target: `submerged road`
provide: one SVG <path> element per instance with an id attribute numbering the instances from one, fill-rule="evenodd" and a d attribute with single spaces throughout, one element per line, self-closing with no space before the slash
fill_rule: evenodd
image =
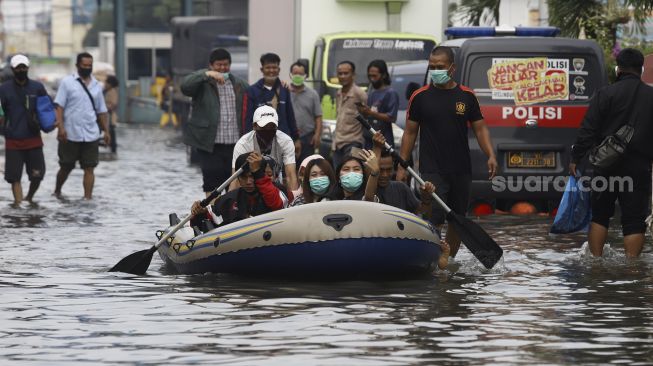
<path id="1" fill-rule="evenodd" d="M 156 254 L 146 277 L 105 272 L 121 258 L 156 243 L 155 231 L 166 226 L 168 212 L 187 213 L 193 200 L 202 198 L 200 171 L 186 163 L 185 147 L 176 131 L 146 126 L 120 126 L 118 160 L 102 161 L 96 171 L 95 200 L 82 201 L 82 171 L 75 169 L 63 189 L 64 200 L 52 196 L 57 165 L 55 134 L 45 136 L 47 173 L 33 204 L 14 209 L 9 183 L 0 182 L 0 235 L 2 239 L 0 275 L 0 364 L 36 364 L 59 365 L 83 364 L 130 365 L 218 364 L 309 365 L 502 364 L 653 364 L 653 261 L 649 237 L 641 260 L 626 261 L 619 243 L 600 260 L 589 258 L 583 245 L 583 235 L 549 237 L 547 233 L 552 220 L 546 217 L 489 216 L 478 221 L 505 249 L 505 260 L 488 272 L 464 249 L 448 269 L 426 280 L 393 282 L 344 282 L 306 283 L 216 275 L 184 276 L 169 274 Z M 620 230 L 612 230 L 609 240 L 620 243 Z M 0 152 L 0 170 L 4 164 L 4 154 Z"/>

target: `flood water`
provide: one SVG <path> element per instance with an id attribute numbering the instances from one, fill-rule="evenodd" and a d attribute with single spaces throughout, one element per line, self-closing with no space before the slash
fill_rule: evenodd
<path id="1" fill-rule="evenodd" d="M 60 365 L 83 364 L 186 365 L 190 364 L 269 365 L 363 365 L 458 364 L 486 365 L 653 364 L 653 260 L 650 237 L 640 260 L 625 261 L 620 230 L 611 230 L 610 241 L 615 243 L 603 259 L 591 259 L 583 246 L 583 235 L 548 237 L 549 217 L 490 216 L 479 221 L 505 250 L 504 260 L 491 271 L 484 270 L 466 249 L 447 269 L 426 280 L 394 282 L 336 282 L 308 283 L 214 275 L 188 276 L 169 274 L 156 254 L 145 277 L 106 272 L 125 255 L 150 247 L 156 242 L 155 231 L 166 226 L 168 212 L 187 213 L 193 200 L 202 198 L 200 170 L 187 164 L 185 149 L 178 132 L 150 127 L 124 127 L 119 130 L 119 159 L 101 163 L 96 172 L 95 200 L 82 201 L 82 171 L 75 169 L 63 189 L 65 200 L 52 197 L 57 164 L 55 135 L 50 133 L 45 140 L 47 175 L 36 197 L 38 205 L 13 208 L 10 186 L 4 180 L 0 185 L 0 235 L 2 239 L 0 277 L 0 364 Z M 0 153 L 0 169 L 4 169 L 4 153 Z"/>

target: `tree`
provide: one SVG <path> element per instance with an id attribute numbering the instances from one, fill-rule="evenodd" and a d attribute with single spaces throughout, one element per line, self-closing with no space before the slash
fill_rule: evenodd
<path id="1" fill-rule="evenodd" d="M 653 8 L 653 0 L 548 0 L 549 12 L 549 23 L 560 28 L 563 36 L 576 38 L 584 33 L 585 37 L 596 40 L 604 50 L 611 51 L 615 45 L 618 25 L 629 23 L 632 18 L 638 30 L 642 30 L 648 15 Z"/>
<path id="2" fill-rule="evenodd" d="M 462 0 L 456 11 L 458 14 L 462 14 L 462 18 L 465 23 L 470 25 L 477 26 L 481 24 L 481 22 L 486 23 L 498 23 L 499 17 L 499 12 L 500 0 Z"/>

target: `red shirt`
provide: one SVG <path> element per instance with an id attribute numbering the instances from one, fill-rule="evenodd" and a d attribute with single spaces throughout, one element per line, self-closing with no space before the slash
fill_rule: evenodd
<path id="1" fill-rule="evenodd" d="M 41 136 L 39 136 L 22 139 L 5 139 L 5 146 L 6 150 L 26 150 L 31 149 L 38 148 L 43 146 L 43 142 Z"/>

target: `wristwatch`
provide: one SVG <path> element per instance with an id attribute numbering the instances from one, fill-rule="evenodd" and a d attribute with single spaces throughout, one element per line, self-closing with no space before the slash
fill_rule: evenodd
<path id="1" fill-rule="evenodd" d="M 379 175 L 379 171 L 375 171 L 377 172 L 370 172 L 370 176 L 375 177 L 377 177 Z"/>

